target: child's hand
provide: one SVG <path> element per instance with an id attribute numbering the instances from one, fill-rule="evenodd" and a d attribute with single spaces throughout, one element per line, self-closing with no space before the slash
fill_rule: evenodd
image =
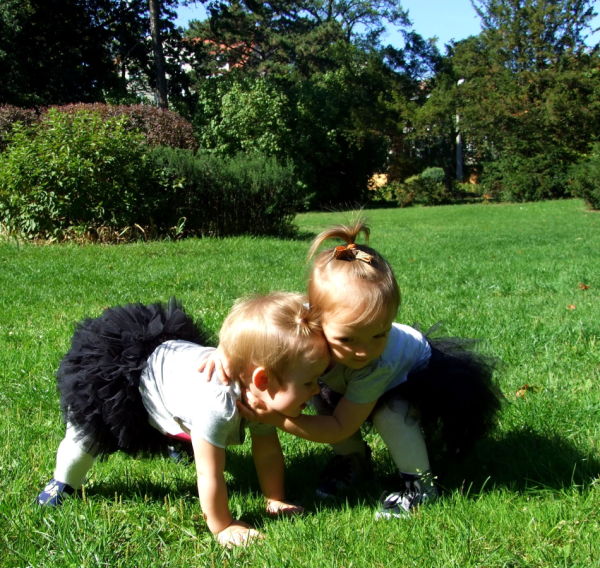
<path id="1" fill-rule="evenodd" d="M 283 423 L 285 417 L 277 411 L 271 410 L 261 401 L 255 397 L 247 390 L 243 400 L 239 399 L 236 404 L 241 416 L 247 420 L 272 425 L 278 427 Z"/>
<path id="2" fill-rule="evenodd" d="M 266 513 L 272 516 L 292 516 L 304 513 L 304 508 L 298 505 L 277 500 L 269 499 L 267 502 Z"/>
<path id="3" fill-rule="evenodd" d="M 220 382 L 224 384 L 229 384 L 230 380 L 230 375 L 227 363 L 227 361 L 219 349 L 218 348 L 210 354 L 199 366 L 198 371 L 202 372 L 206 371 L 206 378 L 208 382 L 210 382 L 214 373 L 216 373 Z"/>
<path id="4" fill-rule="evenodd" d="M 230 525 L 215 535 L 218 542 L 223 546 L 228 548 L 232 548 L 235 546 L 248 546 L 252 541 L 265 538 L 260 532 L 241 521 L 234 520 Z"/>

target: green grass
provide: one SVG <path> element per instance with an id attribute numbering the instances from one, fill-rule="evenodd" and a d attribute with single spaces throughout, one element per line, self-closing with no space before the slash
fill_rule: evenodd
<path id="1" fill-rule="evenodd" d="M 348 213 L 312 213 L 298 216 L 299 239 L 261 238 L 208 239 L 113 246 L 39 246 L 0 242 L 0 565 L 4 567 L 188 566 L 345 567 L 588 567 L 600 564 L 600 214 L 587 211 L 580 200 L 513 205 L 480 205 L 367 211 L 372 228 L 372 243 L 394 266 L 404 297 L 398 320 L 426 328 L 439 321 L 447 334 L 482 338 L 481 348 L 502 360 L 498 377 L 507 401 L 496 433 L 464 464 L 444 467 L 445 497 L 402 522 L 374 522 L 373 510 L 380 491 L 391 483 L 392 465 L 379 439 L 368 433 L 375 457 L 376 479 L 341 503 L 317 503 L 312 497 L 316 474 L 328 458 L 327 448 L 282 435 L 288 465 L 288 496 L 307 505 L 308 513 L 299 520 L 272 520 L 265 517 L 247 446 L 231 452 L 228 465 L 232 510 L 264 530 L 266 541 L 250 548 L 227 551 L 216 545 L 204 526 L 196 498 L 194 468 L 159 458 L 136 461 L 117 454 L 94 466 L 82 499 L 73 499 L 57 510 L 41 510 L 32 501 L 52 472 L 55 452 L 63 433 L 54 376 L 77 319 L 98 315 L 105 306 L 133 301 L 150 302 L 177 295 L 189 311 L 216 331 L 236 296 L 277 289 L 304 290 L 306 274 L 305 256 L 312 236 L 330 224 L 349 220 Z M 515 395 L 526 384 L 530 386 L 522 398 Z"/>

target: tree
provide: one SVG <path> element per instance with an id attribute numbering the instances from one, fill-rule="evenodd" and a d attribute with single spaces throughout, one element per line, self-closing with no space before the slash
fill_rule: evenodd
<path id="1" fill-rule="evenodd" d="M 200 60 L 212 59 L 217 62 L 217 66 L 227 64 L 228 68 L 242 66 L 247 70 L 252 69 L 260 73 L 296 73 L 303 77 L 309 77 L 312 73 L 336 68 L 338 54 L 347 44 L 360 45 L 366 50 L 377 48 L 386 25 L 405 26 L 409 23 L 405 13 L 395 0 L 280 0 L 269 2 L 258 0 L 230 0 L 221 2 L 212 2 L 208 4 L 209 18 L 205 21 L 192 21 L 186 35 L 191 40 L 195 40 Z M 208 74 L 216 71 L 214 66 L 207 70 Z"/>
<path id="2" fill-rule="evenodd" d="M 489 48 L 494 51 L 496 60 L 512 72 L 537 71 L 555 67 L 563 60 L 582 55 L 588 50 L 585 41 L 587 37 L 586 32 L 591 30 L 591 22 L 595 14 L 595 2 L 591 0 L 470 0 L 481 20 L 482 36 Z"/>
<path id="3" fill-rule="evenodd" d="M 24 106 L 55 104 L 74 102 L 137 102 L 156 90 L 161 91 L 160 101 L 164 107 L 167 92 L 177 106 L 189 95 L 189 80 L 182 68 L 182 59 L 187 55 L 179 32 L 171 22 L 175 15 L 173 9 L 178 0 L 152 0 L 155 8 L 153 29 L 158 40 L 156 44 L 160 72 L 157 76 L 150 34 L 149 0 L 3 0 L 0 6 L 0 102 Z"/>
<path id="4" fill-rule="evenodd" d="M 585 0 L 481 0 L 473 3 L 482 19 L 483 33 L 452 45 L 444 72 L 435 78 L 436 87 L 420 113 L 420 133 L 424 137 L 437 135 L 448 144 L 456 132 L 455 117 L 460 115 L 460 127 L 466 141 L 464 148 L 468 164 L 484 170 L 483 180 L 492 189 L 511 199 L 530 199 L 565 195 L 564 172 L 597 137 L 600 130 L 600 78 L 598 74 L 598 49 L 585 44 L 585 33 L 593 16 L 593 2 Z"/>
<path id="5" fill-rule="evenodd" d="M 108 47 L 111 39 L 101 21 L 109 6 L 109 0 L 4 0 L 0 7 L 0 101 L 23 106 L 41 104 L 102 100 L 103 92 L 115 89 L 118 83 Z"/>
<path id="6" fill-rule="evenodd" d="M 160 4 L 159 0 L 148 0 L 150 19 L 150 28 L 154 58 L 154 62 L 156 85 L 156 93 L 157 103 L 160 108 L 168 108 L 167 95 L 167 85 L 164 54 L 160 29 Z"/>
<path id="7" fill-rule="evenodd" d="M 406 170 L 406 127 L 411 100 L 426 96 L 420 87 L 423 77 L 434 72 L 440 59 L 436 47 L 410 30 L 406 14 L 394 0 L 323 1 L 319 0 L 282 0 L 271 2 L 235 0 L 209 5 L 210 18 L 203 22 L 192 22 L 185 35 L 197 50 L 196 81 L 200 102 L 196 123 L 206 145 L 216 151 L 239 151 L 254 144 L 272 155 L 295 164 L 299 177 L 315 195 L 312 206 L 327 206 L 331 204 L 364 202 L 367 197 L 367 181 L 373 173 L 387 170 L 392 147 L 394 167 Z M 406 43 L 401 50 L 381 45 L 381 35 L 385 24 L 402 28 Z M 271 148 L 262 148 L 268 139 Z M 244 114 L 242 98 L 247 106 Z"/>

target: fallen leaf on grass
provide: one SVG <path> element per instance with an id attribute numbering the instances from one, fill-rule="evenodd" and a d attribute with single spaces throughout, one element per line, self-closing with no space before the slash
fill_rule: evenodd
<path id="1" fill-rule="evenodd" d="M 579 289 L 583 290 L 587 290 L 591 287 L 590 286 L 582 282 L 581 281 L 578 285 Z"/>
<path id="2" fill-rule="evenodd" d="M 524 384 L 521 388 L 516 391 L 515 395 L 517 398 L 521 398 L 525 396 L 527 393 L 534 393 L 538 391 L 538 387 L 534 386 L 535 385 Z"/>
<path id="3" fill-rule="evenodd" d="M 574 310 L 576 309 L 576 305 L 572 304 L 571 304 L 567 306 L 567 309 L 570 310 Z"/>

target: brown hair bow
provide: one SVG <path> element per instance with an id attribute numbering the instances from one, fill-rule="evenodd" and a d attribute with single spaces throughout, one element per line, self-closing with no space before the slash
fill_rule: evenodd
<path id="1" fill-rule="evenodd" d="M 334 250 L 334 258 L 341 260 L 360 260 L 367 263 L 371 263 L 373 256 L 359 249 L 355 243 L 351 243 L 344 245 L 336 246 Z"/>

